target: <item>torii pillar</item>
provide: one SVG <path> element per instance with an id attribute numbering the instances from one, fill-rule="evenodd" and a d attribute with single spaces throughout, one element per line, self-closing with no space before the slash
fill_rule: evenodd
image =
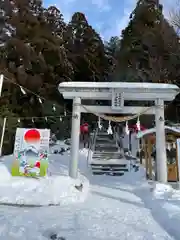
<path id="1" fill-rule="evenodd" d="M 81 110 L 81 98 L 79 97 L 75 97 L 73 100 L 73 105 L 72 118 L 71 137 L 71 156 L 69 164 L 69 176 L 72 178 L 76 179 L 78 174 L 78 166 L 79 150 L 80 128 Z"/>
<path id="2" fill-rule="evenodd" d="M 166 147 L 165 132 L 164 113 L 164 101 L 161 99 L 157 99 L 155 103 L 156 107 L 155 114 L 156 132 L 156 161 L 155 166 L 156 177 L 159 182 L 166 183 L 167 181 L 167 164 Z"/>

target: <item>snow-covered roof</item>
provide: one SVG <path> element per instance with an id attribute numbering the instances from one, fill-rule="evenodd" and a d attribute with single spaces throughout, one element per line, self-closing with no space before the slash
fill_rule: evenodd
<path id="1" fill-rule="evenodd" d="M 177 85 L 171 84 L 153 83 L 132 82 L 131 82 L 63 82 L 59 84 L 59 88 L 116 88 L 120 89 L 118 88 L 140 89 L 164 89 L 179 90 L 179 88 Z"/>
<path id="2" fill-rule="evenodd" d="M 152 129 L 148 129 L 143 131 L 139 131 L 136 136 L 137 138 L 141 138 L 145 136 L 146 135 L 152 134 L 156 132 L 156 128 L 150 128 Z M 165 126 L 165 130 L 168 130 L 174 133 L 179 134 L 180 134 L 180 128 L 175 127 Z"/>

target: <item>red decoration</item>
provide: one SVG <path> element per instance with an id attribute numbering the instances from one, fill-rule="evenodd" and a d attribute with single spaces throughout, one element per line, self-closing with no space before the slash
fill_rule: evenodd
<path id="1" fill-rule="evenodd" d="M 88 133 L 89 131 L 89 124 L 87 123 L 85 123 L 81 125 L 80 128 L 80 132 L 83 133 Z"/>
<path id="2" fill-rule="evenodd" d="M 40 162 L 36 162 L 35 167 L 40 168 Z"/>
<path id="3" fill-rule="evenodd" d="M 137 125 L 132 125 L 128 127 L 130 128 L 129 129 L 134 132 L 138 132 Z M 143 131 L 147 129 L 142 125 L 140 125 L 140 131 Z"/>
<path id="4" fill-rule="evenodd" d="M 32 130 L 29 130 L 25 133 L 24 138 L 25 141 L 30 143 L 31 142 L 36 142 L 40 141 L 40 136 L 41 138 L 39 131 L 35 129 L 30 129 Z"/>

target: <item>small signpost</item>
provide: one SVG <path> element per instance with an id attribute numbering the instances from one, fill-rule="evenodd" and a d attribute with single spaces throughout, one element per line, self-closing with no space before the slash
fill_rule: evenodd
<path id="1" fill-rule="evenodd" d="M 42 177 L 46 175 L 47 174 L 48 162 L 49 144 L 50 134 L 50 130 L 46 129 L 35 129 L 17 128 L 16 133 L 14 149 L 14 155 L 15 159 L 13 162 L 11 170 L 12 176 L 17 176 L 38 177 Z"/>

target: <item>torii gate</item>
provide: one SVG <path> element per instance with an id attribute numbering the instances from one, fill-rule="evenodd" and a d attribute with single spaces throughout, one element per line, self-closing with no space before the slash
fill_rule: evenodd
<path id="1" fill-rule="evenodd" d="M 167 181 L 166 145 L 165 142 L 164 119 L 164 102 L 171 102 L 176 96 L 180 91 L 178 86 L 171 84 L 149 83 L 116 82 L 64 82 L 59 84 L 59 92 L 62 93 L 64 98 L 73 100 L 72 126 L 71 133 L 71 158 L 69 166 L 69 176 L 73 178 L 77 178 L 78 169 L 79 147 L 80 121 L 81 116 L 81 112 L 91 112 L 99 114 L 105 113 L 114 114 L 129 114 L 129 115 L 142 113 L 147 107 L 137 106 L 126 106 L 125 101 L 150 101 L 153 103 L 152 107 L 143 114 L 155 114 L 156 132 L 156 142 L 157 180 L 166 183 Z M 81 105 L 82 100 L 111 100 L 111 106 L 87 106 Z"/>

